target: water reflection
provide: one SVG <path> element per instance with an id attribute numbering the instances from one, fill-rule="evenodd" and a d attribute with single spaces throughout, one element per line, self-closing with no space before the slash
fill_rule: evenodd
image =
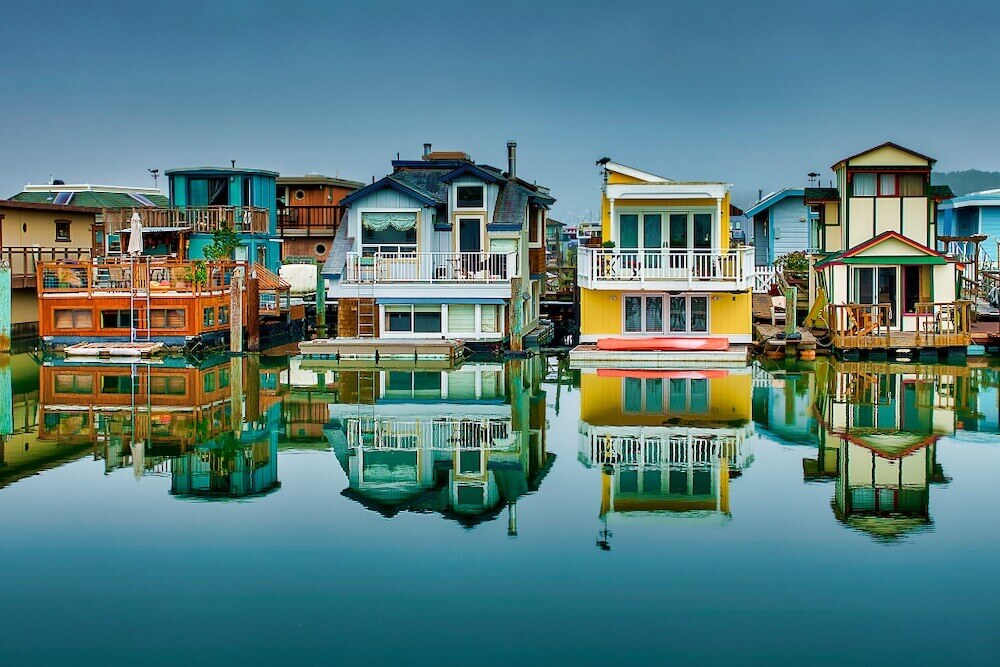
<path id="1" fill-rule="evenodd" d="M 974 414 L 973 372 L 966 366 L 924 366 L 882 363 L 832 362 L 817 366 L 814 411 L 820 426 L 817 456 L 803 460 L 803 470 L 806 480 L 835 480 L 835 492 L 831 505 L 839 521 L 881 540 L 893 541 L 910 533 L 929 529 L 932 524 L 930 509 L 930 486 L 949 482 L 936 457 L 940 437 L 955 435 L 959 414 Z"/>
<path id="2" fill-rule="evenodd" d="M 401 512 L 435 512 L 469 527 L 494 518 L 506 508 L 509 535 L 517 535 L 517 499 L 538 489 L 556 457 L 546 451 L 545 393 L 540 386 L 543 359 L 533 358 L 502 363 L 468 363 L 455 370 L 414 369 L 340 370 L 333 373 L 337 402 L 330 405 L 329 441 L 350 485 L 342 494 L 389 518 Z"/>
<path id="3" fill-rule="evenodd" d="M 63 451 L 90 450 L 96 460 L 103 461 L 105 473 L 130 468 L 137 479 L 147 475 L 170 476 L 172 495 L 214 498 L 245 497 L 269 492 L 279 487 L 277 472 L 277 428 L 281 410 L 276 403 L 261 410 L 261 390 L 266 394 L 272 373 L 260 373 L 257 358 L 244 359 L 213 355 L 197 363 L 178 356 L 138 362 L 114 362 L 46 359 L 39 369 L 38 441 Z"/>
<path id="4" fill-rule="evenodd" d="M 753 462 L 750 440 L 755 430 L 751 418 L 751 370 L 623 370 L 601 369 L 581 373 L 581 413 L 579 459 L 585 466 L 601 468 L 600 532 L 597 543 L 603 549 L 609 549 L 613 523 L 634 520 L 642 522 L 725 523 L 731 517 L 729 484 Z"/>

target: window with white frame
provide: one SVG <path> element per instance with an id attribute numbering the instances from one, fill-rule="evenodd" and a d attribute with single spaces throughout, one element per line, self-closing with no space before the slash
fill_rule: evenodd
<path id="1" fill-rule="evenodd" d="M 667 248 L 705 250 L 713 248 L 714 236 L 715 212 L 706 209 L 682 211 L 674 210 L 623 212 L 618 215 L 619 231 L 618 247 L 624 250 L 634 250 L 641 249 L 649 251 Z"/>
<path id="2" fill-rule="evenodd" d="M 362 250 L 363 254 L 370 255 L 377 253 L 390 254 L 415 252 L 417 248 L 417 211 L 365 211 L 361 212 Z"/>
<path id="3" fill-rule="evenodd" d="M 662 333 L 664 329 L 663 311 L 664 295 L 625 295 L 623 299 L 624 319 L 624 333 Z"/>
<path id="4" fill-rule="evenodd" d="M 708 302 L 708 295 L 679 295 L 669 297 L 668 331 L 672 333 L 707 333 L 709 329 Z"/>
<path id="5" fill-rule="evenodd" d="M 456 185 L 455 206 L 456 209 L 474 209 L 481 210 L 485 208 L 485 185 Z"/>
<path id="6" fill-rule="evenodd" d="M 631 414 L 648 413 L 652 414 L 677 413 L 705 414 L 709 413 L 709 380 L 705 378 L 635 378 L 625 377 L 622 386 L 622 402 L 623 412 Z"/>
<path id="7" fill-rule="evenodd" d="M 442 314 L 440 305 L 422 305 L 407 304 L 403 305 L 385 305 L 385 331 L 393 333 L 442 333 Z"/>

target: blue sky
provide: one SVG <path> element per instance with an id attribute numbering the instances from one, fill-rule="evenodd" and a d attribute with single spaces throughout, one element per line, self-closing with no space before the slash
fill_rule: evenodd
<path id="1" fill-rule="evenodd" d="M 6 85 L 0 106 L 3 158 L 0 162 L 0 196 L 15 194 L 26 182 L 45 183 L 50 175 L 68 182 L 151 184 L 146 168 L 237 163 L 292 174 L 318 172 L 366 181 L 385 174 L 396 153 L 416 158 L 425 140 L 440 149 L 466 150 L 479 162 L 503 165 L 507 139 L 519 141 L 519 176 L 548 185 L 558 200 L 552 215 L 571 220 L 599 205 L 599 177 L 594 161 L 603 156 L 673 178 L 730 181 L 743 205 L 760 190 L 803 184 L 809 170 L 830 176 L 829 165 L 849 154 L 889 139 L 938 158 L 938 169 L 1000 169 L 1000 89 L 996 77 L 1000 67 L 1000 3 L 990 1 L 772 2 L 473 2 L 202 2 L 96 2 L 84 7 L 55 2 L 6 5 L 0 28 L 0 76 Z"/>

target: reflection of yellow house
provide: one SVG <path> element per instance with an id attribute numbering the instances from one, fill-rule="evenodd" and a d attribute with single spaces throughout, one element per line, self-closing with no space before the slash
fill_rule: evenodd
<path id="1" fill-rule="evenodd" d="M 602 235 L 608 248 L 581 247 L 578 251 L 581 320 L 580 342 L 593 343 L 608 337 L 648 338 L 661 336 L 726 338 L 733 344 L 751 343 L 751 284 L 753 273 L 753 248 L 729 246 L 730 185 L 719 182 L 678 182 L 606 160 L 600 160 L 605 175 L 602 198 Z"/>
<path id="2" fill-rule="evenodd" d="M 804 459 L 803 466 L 806 479 L 834 478 L 837 482 L 833 506 L 837 517 L 846 524 L 882 539 L 892 539 L 930 525 L 929 492 L 931 483 L 946 481 L 936 459 L 936 443 L 941 436 L 951 435 L 955 432 L 956 409 L 965 402 L 969 368 L 956 366 L 922 366 L 861 363 L 836 363 L 820 365 L 815 410 L 820 427 L 820 444 L 816 459 Z"/>
<path id="3" fill-rule="evenodd" d="M 748 440 L 752 436 L 751 405 L 752 378 L 749 369 L 717 370 L 620 370 L 598 369 L 581 372 L 580 460 L 586 465 L 603 469 L 601 518 L 698 518 L 704 521 L 725 521 L 730 514 L 729 482 L 752 461 Z"/>

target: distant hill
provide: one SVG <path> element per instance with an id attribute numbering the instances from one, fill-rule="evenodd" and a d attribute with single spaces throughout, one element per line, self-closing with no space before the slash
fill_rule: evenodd
<path id="1" fill-rule="evenodd" d="M 963 171 L 945 172 L 933 172 L 931 176 L 932 184 L 950 186 L 955 195 L 959 196 L 978 191 L 1000 188 L 1000 172 L 989 172 L 972 169 Z"/>

